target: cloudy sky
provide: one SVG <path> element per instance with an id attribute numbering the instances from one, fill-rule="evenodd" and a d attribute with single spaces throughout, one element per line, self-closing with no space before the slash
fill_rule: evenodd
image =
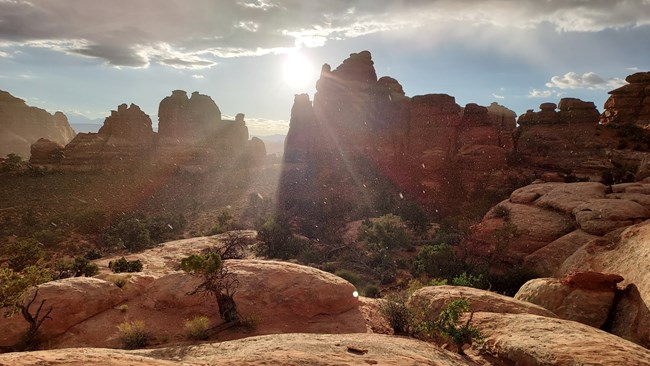
<path id="1" fill-rule="evenodd" d="M 303 92 L 313 95 L 315 81 L 324 62 L 335 67 L 352 52 L 371 50 L 378 76 L 388 75 L 398 79 L 409 96 L 430 93 L 445 93 L 455 96 L 459 105 L 474 102 L 485 105 L 495 101 L 521 113 L 544 102 L 568 96 L 591 100 L 601 109 L 609 90 L 622 84 L 626 74 L 650 69 L 650 0 L 370 0 L 354 1 L 332 0 L 108 0 L 0 0 L 0 88 L 50 111 L 78 113 L 93 119 L 105 117 L 121 103 L 136 103 L 156 121 L 158 102 L 176 88 L 211 95 L 225 115 L 246 114 L 251 133 L 258 135 L 286 133 L 293 94 Z"/>

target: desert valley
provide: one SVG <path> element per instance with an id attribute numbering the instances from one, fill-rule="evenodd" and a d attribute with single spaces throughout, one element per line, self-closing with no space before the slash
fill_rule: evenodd
<path id="1" fill-rule="evenodd" d="M 63 112 L 51 114 L 5 92 L 0 93 L 0 135 L 4 155 L 0 176 L 0 298 L 5 317 L 0 320 L 0 365 L 123 365 L 212 364 L 273 365 L 650 365 L 650 132 L 650 72 L 630 73 L 624 85 L 611 91 L 602 111 L 592 102 L 566 96 L 519 115 L 501 104 L 460 106 L 450 94 L 406 95 L 399 81 L 389 76 L 378 77 L 370 51 L 354 52 L 338 66 L 323 65 L 314 96 L 296 94 L 282 157 L 267 153 L 263 140 L 249 135 L 244 113 L 226 119 L 211 96 L 176 90 L 159 102 L 157 132 L 150 117 L 135 104 L 118 104 L 97 132 L 75 133 Z"/>

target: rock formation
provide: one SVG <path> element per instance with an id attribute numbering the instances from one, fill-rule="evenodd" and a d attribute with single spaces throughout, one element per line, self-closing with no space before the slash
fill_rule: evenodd
<path id="1" fill-rule="evenodd" d="M 64 156 L 64 146 L 60 144 L 41 137 L 40 139 L 30 146 L 31 153 L 30 162 L 35 165 L 41 166 L 50 169 L 54 168 L 59 165 Z"/>
<path id="2" fill-rule="evenodd" d="M 646 347 L 650 346 L 650 310 L 650 279 L 645 275 L 650 271 L 645 260 L 647 253 L 645 242 L 650 225 L 650 182 L 647 178 L 641 182 L 616 184 L 609 186 L 594 182 L 564 183 L 537 183 L 515 190 L 510 197 L 488 212 L 480 223 L 474 226 L 470 237 L 465 243 L 476 258 L 482 258 L 496 272 L 512 266 L 523 265 L 534 270 L 541 276 L 558 278 L 533 280 L 524 286 L 517 297 L 543 306 L 564 318 L 576 320 L 598 327 L 602 326 L 611 332 Z M 611 273 L 616 276 L 590 275 L 574 275 L 561 279 L 573 272 L 588 272 Z M 596 289 L 588 286 L 596 282 L 602 284 L 606 282 L 594 280 L 598 277 L 617 279 Z M 594 301 L 601 301 L 599 310 Z M 617 290 L 613 284 L 621 281 Z"/>
<path id="3" fill-rule="evenodd" d="M 152 152 L 154 145 L 154 134 L 151 119 L 135 104 L 128 105 L 122 104 L 115 110 L 111 111 L 111 115 L 105 119 L 104 124 L 97 133 L 80 133 L 64 148 L 61 164 L 53 169 L 58 169 L 78 171 L 101 170 L 124 169 L 138 163 Z M 30 161 L 37 166 L 38 161 Z"/>
<path id="4" fill-rule="evenodd" d="M 12 152 L 26 159 L 30 156 L 30 145 L 43 138 L 65 146 L 76 134 L 70 126 L 66 117 L 62 112 L 57 112 L 53 115 L 42 109 L 28 106 L 24 100 L 15 97 L 4 91 L 0 91 L 0 158 Z"/>
<path id="5" fill-rule="evenodd" d="M 615 300 L 618 283 L 624 280 L 622 276 L 611 274 L 605 274 L 594 272 L 578 272 L 561 279 L 549 278 L 540 278 L 529 281 L 521 287 L 515 296 L 515 299 L 523 300 L 540 306 L 553 312 L 563 319 L 576 321 L 597 328 L 603 327 L 607 321 Z"/>
<path id="6" fill-rule="evenodd" d="M 243 113 L 238 114 L 234 120 L 223 120 L 219 108 L 210 97 L 194 92 L 189 99 L 183 90 L 174 90 L 172 94 L 161 101 L 159 111 L 159 133 L 153 132 L 151 119 L 135 104 L 118 106 L 105 121 L 98 133 L 81 133 L 66 145 L 62 153 L 54 151 L 52 146 L 45 146 L 42 142 L 34 148 L 38 155 L 31 160 L 32 164 L 50 169 L 74 171 L 107 170 L 136 168 L 142 164 L 175 166 L 188 171 L 200 171 L 214 167 L 227 167 L 245 163 L 249 165 L 262 165 L 266 157 L 266 150 L 262 141 L 258 139 L 249 141 L 248 130 L 245 124 Z"/>
<path id="7" fill-rule="evenodd" d="M 406 200 L 426 202 L 427 209 L 434 211 L 448 208 L 453 197 L 469 194 L 479 186 L 502 187 L 507 178 L 506 157 L 513 144 L 511 135 L 515 127 L 515 113 L 495 104 L 487 108 L 472 104 L 462 109 L 456 102 L 454 97 L 444 94 L 435 94 L 407 97 L 398 81 L 390 77 L 377 78 L 371 54 L 367 51 L 352 54 L 334 71 L 327 63 L 323 66 L 312 105 L 307 94 L 297 95 L 292 109 L 290 129 L 286 139 L 284 161 L 292 167 L 286 170 L 280 185 L 280 201 L 288 211 L 299 211 L 308 206 L 318 212 L 327 211 L 322 202 L 329 202 L 330 206 L 351 205 L 371 210 L 389 200 Z M 373 197 L 373 193 L 390 185 L 392 189 Z M 339 193 L 339 197 L 328 197 L 333 190 Z M 347 202 L 348 197 L 354 197 L 355 203 Z"/>
<path id="8" fill-rule="evenodd" d="M 627 76 L 625 80 L 629 83 L 619 88 L 609 92 L 610 96 L 604 106 L 605 110 L 602 115 L 601 118 L 603 124 L 634 124 L 638 126 L 645 127 L 650 126 L 650 72 L 640 72 Z"/>

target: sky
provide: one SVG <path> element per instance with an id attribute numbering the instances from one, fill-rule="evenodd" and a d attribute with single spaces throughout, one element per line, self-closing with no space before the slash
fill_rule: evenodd
<path id="1" fill-rule="evenodd" d="M 461 106 L 471 102 L 486 105 L 496 101 L 520 114 L 545 102 L 557 102 L 564 96 L 593 101 L 601 112 L 608 91 L 624 84 L 625 76 L 638 71 L 650 71 L 650 0 L 319 0 L 28 0 L 0 0 L 0 89 L 26 100 L 27 104 L 54 111 L 96 119 L 105 117 L 121 103 L 136 103 L 157 123 L 158 102 L 178 89 L 210 95 L 226 117 L 244 112 L 251 135 L 286 134 L 294 93 L 313 93 L 323 62 L 336 68 L 350 53 L 368 50 L 372 53 L 378 75 L 397 78 L 408 96 L 442 92 L 454 96 Z"/>

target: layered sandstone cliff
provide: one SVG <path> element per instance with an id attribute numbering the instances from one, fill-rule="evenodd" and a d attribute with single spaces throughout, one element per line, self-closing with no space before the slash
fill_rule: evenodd
<path id="1" fill-rule="evenodd" d="M 4 91 L 0 91 L 0 156 L 3 157 L 10 153 L 15 153 L 24 158 L 29 158 L 31 145 L 41 138 L 47 139 L 62 145 L 67 144 L 75 136 L 75 132 L 70 126 L 66 117 L 62 112 L 57 112 L 53 115 L 42 109 L 29 106 L 21 99 L 15 97 Z"/>

